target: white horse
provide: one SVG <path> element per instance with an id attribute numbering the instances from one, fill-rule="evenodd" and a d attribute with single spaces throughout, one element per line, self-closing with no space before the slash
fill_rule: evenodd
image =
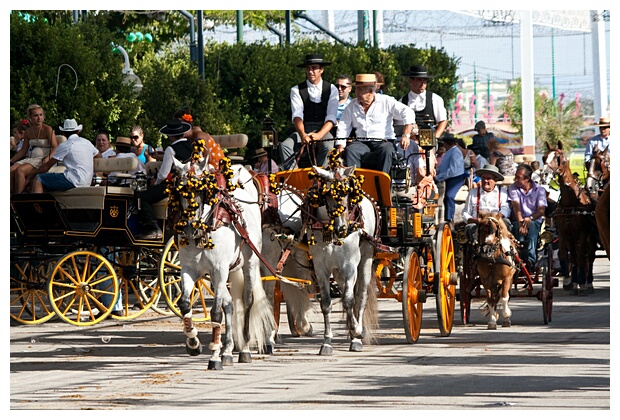
<path id="1" fill-rule="evenodd" d="M 331 305 L 330 288 L 330 278 L 332 274 L 342 291 L 342 304 L 345 312 L 349 336 L 351 340 L 349 351 L 363 351 L 362 339 L 370 340 L 370 334 L 377 324 L 376 294 L 371 280 L 373 276 L 372 268 L 375 246 L 370 239 L 375 237 L 378 217 L 373 204 L 362 192 L 360 179 L 353 175 L 354 167 L 345 168 L 339 165 L 337 153 L 331 153 L 329 170 L 314 166 L 314 184 L 305 197 L 306 213 L 313 215 L 305 221 L 304 230 L 309 238 L 308 243 L 316 277 L 321 293 L 321 308 L 324 319 L 324 339 L 319 355 L 333 355 L 332 341 L 333 335 L 330 322 Z"/>
<path id="2" fill-rule="evenodd" d="M 262 247 L 261 214 L 258 202 L 258 194 L 250 173 L 241 165 L 230 166 L 230 161 L 225 160 L 221 173 L 210 172 L 206 158 L 198 159 L 201 154 L 194 154 L 192 161 L 183 164 L 175 160 L 176 177 L 169 185 L 171 214 L 178 216 L 173 225 L 179 237 L 179 253 L 183 293 L 178 305 L 183 315 L 187 351 L 191 355 L 199 355 L 202 350 L 197 330 L 192 321 L 190 294 L 196 280 L 209 273 L 214 294 L 214 303 L 211 310 L 212 340 L 209 347 L 213 352 L 207 368 L 219 370 L 224 365 L 231 365 L 233 348 L 239 348 L 239 363 L 251 363 L 251 347 L 256 346 L 261 352 L 265 344 L 265 339 L 274 327 L 273 312 L 262 285 L 257 254 Z M 225 330 L 225 336 L 222 344 L 222 326 Z"/>

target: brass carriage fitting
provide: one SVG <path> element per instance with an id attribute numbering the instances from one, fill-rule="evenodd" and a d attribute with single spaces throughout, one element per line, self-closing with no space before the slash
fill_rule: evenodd
<path id="1" fill-rule="evenodd" d="M 388 232 L 388 236 L 391 237 L 396 237 L 397 235 L 397 209 L 398 208 L 394 207 L 389 208 Z"/>
<path id="2" fill-rule="evenodd" d="M 543 243 L 547 244 L 552 242 L 555 238 L 555 234 L 552 232 L 548 230 L 546 230 L 541 234 L 540 238 Z"/>
<path id="3" fill-rule="evenodd" d="M 147 190 L 147 175 L 142 172 L 137 172 L 135 175 L 134 179 L 131 180 L 131 182 L 130 186 L 132 190 L 142 192 Z"/>
<path id="4" fill-rule="evenodd" d="M 460 244 L 466 244 L 468 240 L 467 237 L 465 230 L 466 229 L 462 229 L 457 232 L 456 239 Z"/>
<path id="5" fill-rule="evenodd" d="M 413 214 L 413 232 L 414 238 L 421 238 L 422 236 L 422 215 L 420 212 L 416 211 Z"/>

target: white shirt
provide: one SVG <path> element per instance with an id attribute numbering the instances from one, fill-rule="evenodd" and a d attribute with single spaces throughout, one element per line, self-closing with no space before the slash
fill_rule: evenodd
<path id="1" fill-rule="evenodd" d="M 111 147 L 101 153 L 102 158 L 108 158 L 116 155 L 116 150 Z"/>
<path id="2" fill-rule="evenodd" d="M 444 101 L 438 94 L 432 93 L 433 111 L 436 124 L 440 123 L 439 122 L 447 120 L 447 112 L 445 108 Z M 418 112 L 424 110 L 426 106 L 426 99 L 427 93 L 425 91 L 419 94 L 409 91 L 408 98 L 407 97 L 409 107 Z"/>
<path id="3" fill-rule="evenodd" d="M 356 128 L 356 136 L 362 138 L 391 139 L 395 139 L 395 134 L 393 126 L 393 121 L 397 118 L 404 121 L 404 124 L 415 124 L 415 115 L 411 109 L 391 96 L 380 94 L 375 94 L 375 99 L 365 113 L 357 98 L 353 99 L 349 105 L 345 108 L 338 124 L 338 128 L 336 137 L 340 139 L 335 141 L 335 146 L 346 146 L 346 142 L 345 138 L 350 134 L 352 128 Z"/>
<path id="4" fill-rule="evenodd" d="M 499 188 L 500 188 L 497 184 L 491 192 L 487 192 L 481 187 L 477 187 L 469 191 L 469 193 L 464 207 L 462 213 L 463 219 L 465 222 L 470 218 L 478 218 L 479 212 L 496 212 L 501 211 L 502 215 L 507 218 L 510 216 L 510 207 L 508 202 L 507 189 L 502 187 L 500 193 Z M 478 197 L 478 193 L 480 193 L 479 200 Z"/>
<path id="5" fill-rule="evenodd" d="M 337 88 L 332 84 L 330 89 L 330 93 L 327 105 L 326 116 L 324 122 L 331 121 L 335 126 L 337 123 L 337 116 L 339 97 Z M 297 117 L 303 121 L 304 117 L 304 105 L 300 94 L 298 85 L 291 88 L 290 95 L 292 114 L 292 122 Z M 306 79 L 306 82 L 309 99 L 312 102 L 317 103 L 321 103 L 321 98 L 323 86 L 323 79 L 316 85 L 313 84 Z"/>
<path id="6" fill-rule="evenodd" d="M 604 151 L 608 146 L 608 152 L 610 155 L 610 136 L 604 138 L 599 134 L 590 138 L 587 143 L 584 155 L 584 161 L 586 162 L 590 160 L 595 145 L 597 146 L 599 151 Z"/>
<path id="7" fill-rule="evenodd" d="M 63 173 L 67 180 L 72 183 L 75 187 L 81 187 L 90 186 L 93 178 L 94 170 L 94 164 L 93 159 L 99 152 L 97 148 L 87 139 L 80 137 L 76 134 L 72 134 L 69 138 L 58 146 L 54 154 L 53 158 L 63 163 L 66 168 Z"/>
<path id="8" fill-rule="evenodd" d="M 158 173 L 155 181 L 155 185 L 159 184 L 166 180 L 171 169 L 173 164 L 173 157 L 175 157 L 176 153 L 172 147 L 168 146 L 165 150 L 164 155 L 160 169 Z M 187 139 L 183 138 L 178 140 L 177 140 L 170 145 L 175 144 L 183 141 L 187 141 Z"/>

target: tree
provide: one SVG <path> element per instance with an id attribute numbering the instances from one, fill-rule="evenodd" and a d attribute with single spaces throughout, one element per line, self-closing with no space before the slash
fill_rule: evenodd
<path id="1" fill-rule="evenodd" d="M 535 125 L 536 147 L 538 151 L 543 153 L 547 151 L 546 143 L 553 147 L 561 140 L 566 150 L 570 150 L 578 144 L 579 128 L 583 126 L 583 116 L 575 100 L 564 106 L 565 94 L 561 95 L 557 101 L 549 97 L 540 89 L 536 88 L 534 94 L 535 104 Z M 509 99 L 502 104 L 502 111 L 508 115 L 512 127 L 516 129 L 521 136 L 523 135 L 522 126 L 522 104 L 521 95 L 522 89 L 521 80 L 517 79 L 515 83 L 508 89 Z"/>

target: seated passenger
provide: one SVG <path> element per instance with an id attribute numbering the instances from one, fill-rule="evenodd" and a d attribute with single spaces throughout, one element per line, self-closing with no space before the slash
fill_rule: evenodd
<path id="1" fill-rule="evenodd" d="M 528 271 L 534 272 L 537 255 L 536 255 L 539 234 L 547 205 L 546 195 L 546 190 L 531 179 L 533 171 L 528 164 L 519 164 L 515 174 L 514 183 L 508 188 L 508 196 L 511 203 L 514 223 L 512 229 L 513 234 L 518 241 L 524 243 L 523 251 L 523 255 L 520 255 L 523 262 L 527 264 Z"/>
<path id="2" fill-rule="evenodd" d="M 116 155 L 110 157 L 114 159 L 121 158 L 129 158 L 137 160 L 137 165 L 135 169 L 125 173 L 135 174 L 139 172 L 146 174 L 147 172 L 145 164 L 141 161 L 138 158 L 132 150 L 132 142 L 130 138 L 126 137 L 117 137 L 115 143 Z M 119 172 L 113 172 L 108 175 L 108 183 L 114 185 L 129 185 L 131 180 L 116 177 Z"/>
<path id="3" fill-rule="evenodd" d="M 83 125 L 78 125 L 75 119 L 66 119 L 62 127 L 59 127 L 61 132 L 68 139 L 59 145 L 52 157 L 41 165 L 38 169 L 29 175 L 28 181 L 32 181 L 31 192 L 36 193 L 55 191 L 64 191 L 78 187 L 90 186 L 94 176 L 94 158 L 101 158 L 101 154 L 93 144 L 88 140 L 79 136 Z M 58 162 L 62 162 L 66 168 L 63 173 L 48 173 L 46 172 Z"/>
<path id="4" fill-rule="evenodd" d="M 480 220 L 479 215 L 482 213 L 490 213 L 501 212 L 504 222 L 509 230 L 511 229 L 511 224 L 509 220 L 510 214 L 510 206 L 508 202 L 508 198 L 507 189 L 503 189 L 495 183 L 505 179 L 496 166 L 488 164 L 482 168 L 475 171 L 475 175 L 480 178 L 480 185 L 470 190 L 463 209 L 462 214 L 463 220 L 467 223 L 466 228 L 466 233 L 470 242 L 474 242 L 476 237 L 476 230 Z"/>
<path id="5" fill-rule="evenodd" d="M 403 150 L 407 150 L 412 142 L 410 138 L 414 127 L 415 115 L 412 109 L 390 96 L 376 93 L 376 76 L 372 74 L 357 74 L 355 82 L 355 89 L 356 97 L 345 109 L 338 124 L 337 139 L 334 146 L 344 152 L 345 165 L 383 171 L 389 175 L 392 165 L 393 155 L 395 148 L 392 141 L 396 140 L 393 125 L 393 121 L 395 117 L 404 121 L 405 125 L 402 137 L 399 143 Z M 361 140 L 354 140 L 347 145 L 345 138 L 351 134 L 352 129 L 356 129 L 356 135 Z"/>

